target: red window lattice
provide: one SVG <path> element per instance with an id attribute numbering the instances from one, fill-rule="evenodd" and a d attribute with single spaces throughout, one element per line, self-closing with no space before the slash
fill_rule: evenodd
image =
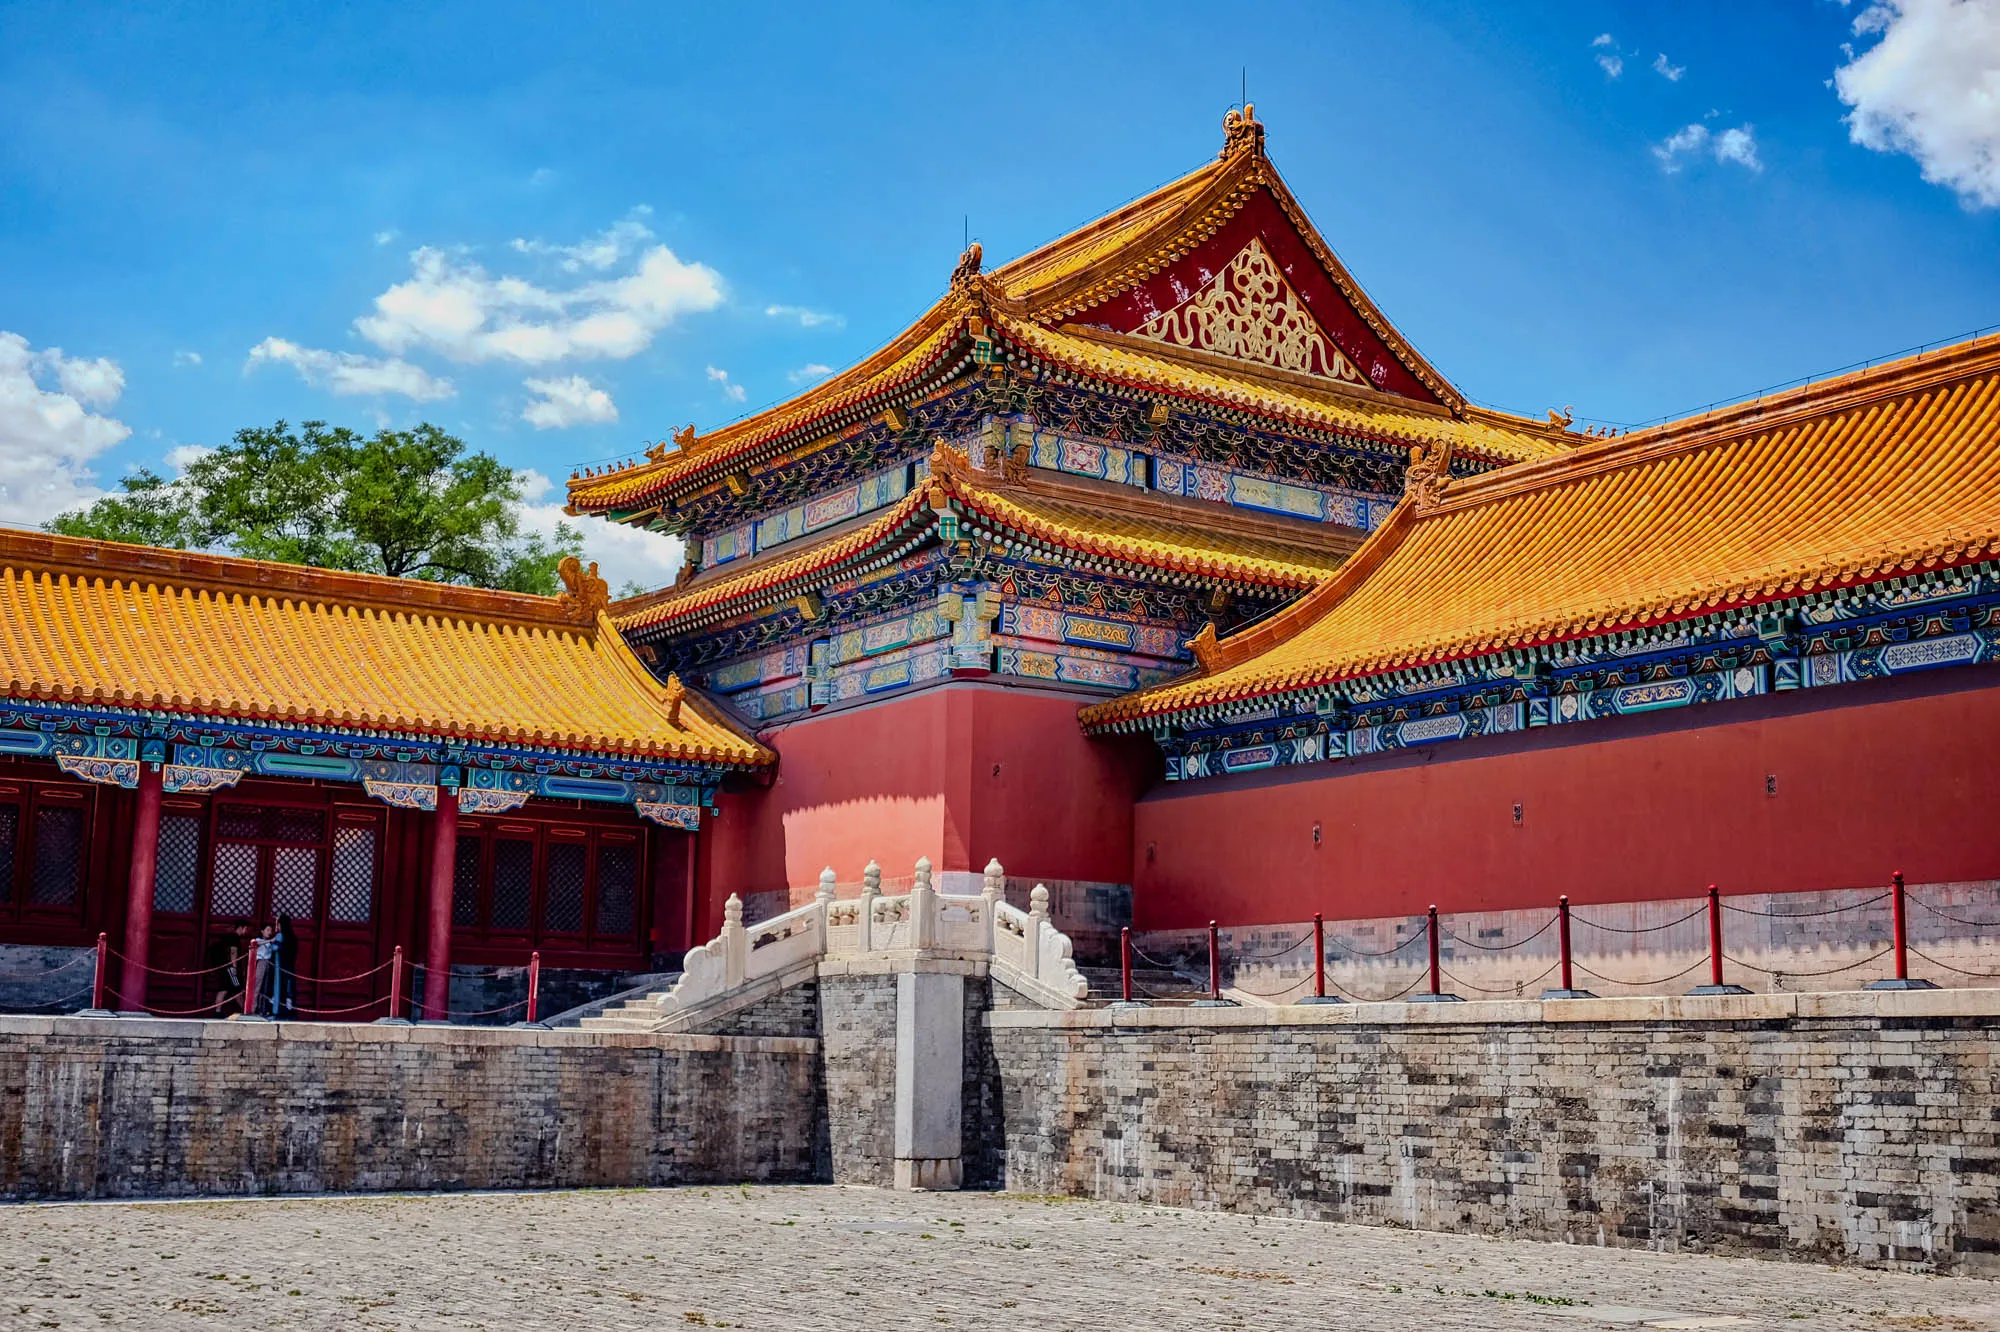
<path id="1" fill-rule="evenodd" d="M 259 849 L 252 844 L 217 842 L 213 849 L 210 915 L 224 917 L 249 917 L 256 909 Z"/>
<path id="2" fill-rule="evenodd" d="M 492 929 L 525 930 L 529 927 L 533 889 L 535 846 L 531 841 L 502 838 L 495 841 L 493 847 L 492 886 L 490 924 Z"/>
<path id="3" fill-rule="evenodd" d="M 344 823 L 335 829 L 327 912 L 329 921 L 359 923 L 371 920 L 375 885 L 377 830 L 372 824 Z"/>
<path id="4" fill-rule="evenodd" d="M 34 861 L 29 886 L 29 902 L 34 905 L 67 907 L 77 903 L 81 885 L 85 819 L 83 809 L 73 806 L 42 805 L 36 809 L 34 815 Z"/>
<path id="5" fill-rule="evenodd" d="M 588 853 L 586 845 L 579 841 L 550 842 L 546 855 L 543 927 L 546 932 L 573 934 L 583 931 L 583 913 Z"/>
<path id="6" fill-rule="evenodd" d="M 596 932 L 601 935 L 628 935 L 633 931 L 636 903 L 637 873 L 637 845 L 606 840 L 600 843 L 597 868 Z"/>
<path id="7" fill-rule="evenodd" d="M 0 904 L 12 902 L 20 818 L 19 807 L 11 804 L 0 804 Z"/>
<path id="8" fill-rule="evenodd" d="M 194 911 L 198 887 L 203 819 L 199 814 L 168 813 L 161 817 L 154 880 L 154 907 L 157 912 L 183 914 Z"/>
<path id="9" fill-rule="evenodd" d="M 480 841 L 474 838 L 461 837 L 456 844 L 453 885 L 453 923 L 455 927 L 467 928 L 476 927 L 479 921 L 479 893 L 482 847 Z"/>

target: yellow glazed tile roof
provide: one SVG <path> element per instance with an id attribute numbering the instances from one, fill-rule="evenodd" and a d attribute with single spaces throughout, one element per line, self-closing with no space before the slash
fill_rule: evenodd
<path id="1" fill-rule="evenodd" d="M 1030 320 L 998 319 L 1001 332 L 1037 357 L 1084 374 L 1201 401 L 1217 403 L 1302 426 L 1416 447 L 1448 444 L 1453 450 L 1494 462 L 1515 462 L 1564 455 L 1570 448 L 1524 429 L 1512 430 L 1375 396 L 1348 393 L 1258 373 L 1254 370 L 1190 364 L 1163 351 L 1159 355 L 1133 346 L 1135 339 L 1078 334 L 1040 326 Z"/>
<path id="2" fill-rule="evenodd" d="M 1400 668 L 1643 626 L 2000 555 L 2000 337 L 1991 337 L 1730 409 L 1452 484 L 1438 507 L 1420 515 L 1408 499 L 1335 577 L 1273 619 L 1209 648 L 1207 672 L 1083 710 L 1091 728 L 1306 688 Z"/>
<path id="3" fill-rule="evenodd" d="M 0 678 L 9 697 L 355 730 L 458 737 L 465 740 L 749 766 L 767 763 L 773 756 L 729 725 L 710 703 L 654 681 L 599 611 L 587 625 L 571 619 L 557 600 L 18 532 L 0 532 Z"/>
<path id="4" fill-rule="evenodd" d="M 1235 514 L 1195 515 L 1195 505 L 1136 496 L 1103 503 L 1095 492 L 1068 497 L 1059 483 L 1008 484 L 971 470 L 960 452 L 941 446 L 932 453 L 929 480 L 878 517 L 791 554 L 614 605 L 612 621 L 624 633 L 704 623 L 778 602 L 862 570 L 885 564 L 933 537 L 934 515 L 949 508 L 973 523 L 1085 558 L 1099 557 L 1199 580 L 1291 590 L 1313 586 L 1327 577 L 1356 542 L 1350 530 L 1326 525 L 1324 535 L 1309 531 L 1302 519 L 1293 531 L 1273 532 L 1284 524 Z"/>

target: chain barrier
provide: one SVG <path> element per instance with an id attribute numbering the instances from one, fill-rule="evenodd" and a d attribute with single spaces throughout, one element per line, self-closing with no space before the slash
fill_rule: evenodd
<path id="1" fill-rule="evenodd" d="M 1886 891 L 1872 898 L 1856 903 L 1814 911 L 1792 912 L 1777 912 L 1760 910 L 1736 905 L 1726 900 L 1721 903 L 1723 909 L 1740 914 L 1775 919 L 1802 919 L 1822 917 L 1861 909 L 1888 899 L 1892 894 Z M 1786 972 L 1785 974 L 1806 974 Z"/>
<path id="2" fill-rule="evenodd" d="M 1625 980 L 1596 972 L 1585 967 L 1579 962 L 1573 963 L 1573 970 L 1609 984 L 1632 987 L 1643 987 L 1664 984 L 1681 978 L 1709 965 L 1712 959 L 1704 955 L 1693 964 L 1671 975 L 1640 981 Z"/>
<path id="3" fill-rule="evenodd" d="M 1990 971 L 1973 971 L 1943 962 L 1912 946 L 1908 946 L 1908 951 L 1932 965 L 1962 976 L 1989 979 L 2000 979 L 2000 972 Z"/>
<path id="4" fill-rule="evenodd" d="M 1498 988 L 1479 986 L 1456 976 L 1440 967 L 1440 975 L 1455 985 L 1486 994 L 1512 994 L 1519 996 L 1529 987 L 1538 984 L 1557 971 L 1560 965 L 1560 961 L 1553 963 L 1540 974 L 1527 980 Z"/>
<path id="5" fill-rule="evenodd" d="M 1285 956 L 1309 942 L 1312 936 L 1309 930 L 1307 933 L 1284 947 L 1272 952 L 1256 954 L 1239 953 L 1233 960 L 1235 964 L 1263 962 Z"/>
<path id="6" fill-rule="evenodd" d="M 1765 975 L 1807 978 L 1838 974 L 1863 967 L 1890 955 L 1894 950 L 1892 945 L 1864 959 L 1839 967 L 1821 970 L 1805 971 L 1789 968 L 1773 970 L 1747 963 L 1727 954 L 1723 957 L 1729 964 Z"/>
<path id="7" fill-rule="evenodd" d="M 1407 995 L 1425 982 L 1426 974 L 1420 970 L 1418 975 L 1402 989 L 1382 998 L 1368 998 L 1336 984 L 1329 979 L 1328 988 L 1338 991 L 1342 996 L 1358 1003 L 1393 1002 Z"/>
<path id="8" fill-rule="evenodd" d="M 1705 904 L 1672 921 L 1661 924 L 1641 927 L 1621 927 L 1598 923 L 1578 915 L 1572 910 L 1571 917 L 1573 923 L 1612 933 L 1631 935 L 1645 934 L 1674 928 L 1690 921 L 1706 915 L 1708 908 Z"/>
<path id="9" fill-rule="evenodd" d="M 39 972 L 7 975 L 0 975 L 0 985 L 33 983 L 46 977 L 59 974 L 76 966 L 95 961 L 95 950 L 87 950 L 74 957 L 69 961 Z"/>
<path id="10" fill-rule="evenodd" d="M 1457 935 L 1449 930 L 1441 928 L 1440 933 L 1443 938 L 1480 951 L 1491 952 L 1503 952 L 1524 946 L 1555 926 L 1560 917 L 1552 915 L 1544 924 L 1532 933 L 1518 940 L 1497 945 L 1488 945 Z"/>
<path id="11" fill-rule="evenodd" d="M 1906 893 L 1906 900 L 1914 903 L 1935 915 L 1958 924 L 1979 929 L 2000 929 L 2000 921 L 1979 921 L 1957 916 L 1933 905 L 1914 895 Z"/>
<path id="12" fill-rule="evenodd" d="M 1388 950 L 1368 950 L 1357 948 L 1343 940 L 1335 938 L 1332 942 L 1345 953 L 1355 957 L 1372 958 L 1390 957 L 1400 953 L 1412 944 L 1426 938 L 1429 927 L 1427 923 L 1416 933 L 1407 937 Z"/>

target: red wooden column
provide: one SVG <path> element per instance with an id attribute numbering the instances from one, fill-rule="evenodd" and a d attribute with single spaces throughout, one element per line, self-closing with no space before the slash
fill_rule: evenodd
<path id="1" fill-rule="evenodd" d="M 147 978 L 162 795 L 162 774 L 158 765 L 139 763 L 137 808 L 134 821 L 129 866 L 126 923 L 121 949 L 123 962 L 118 991 L 118 1008 L 130 1011 L 144 1010 L 147 996 Z"/>
<path id="2" fill-rule="evenodd" d="M 428 904 L 428 927 L 423 1012 L 424 1020 L 445 1021 L 449 1009 L 450 945 L 458 815 L 457 795 L 455 788 L 439 787 L 433 827 Z"/>

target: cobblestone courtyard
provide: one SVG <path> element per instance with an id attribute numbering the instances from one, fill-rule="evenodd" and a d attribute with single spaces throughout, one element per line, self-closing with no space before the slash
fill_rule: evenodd
<path id="1" fill-rule="evenodd" d="M 2000 1328 L 2000 1283 L 1690 1255 L 1663 1255 L 1006 1195 L 904 1194 L 838 1187 L 754 1187 L 539 1194 L 392 1196 L 0 1208 L 0 1328 L 944 1328 L 1364 1328 L 1376 1332 L 1595 1327 L 1865 1329 L 1953 1332 Z"/>

